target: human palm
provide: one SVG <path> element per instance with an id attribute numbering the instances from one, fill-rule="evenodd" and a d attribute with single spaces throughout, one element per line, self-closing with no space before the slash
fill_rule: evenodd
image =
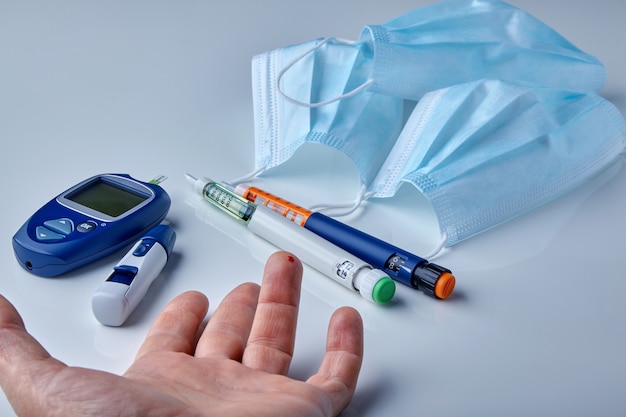
<path id="1" fill-rule="evenodd" d="M 262 286 L 249 283 L 240 285 L 227 295 L 204 327 L 204 318 L 208 310 L 208 301 L 201 293 L 187 292 L 175 298 L 161 313 L 151 328 L 133 363 L 123 376 L 88 369 L 68 367 L 50 356 L 39 343 L 26 332 L 18 313 L 9 302 L 0 296 L 0 384 L 20 417 L 65 416 L 117 416 L 177 417 L 198 416 L 335 416 L 346 407 L 353 395 L 362 360 L 363 346 L 362 322 L 357 312 L 350 308 L 342 308 L 336 311 L 330 321 L 325 355 L 318 372 L 305 382 L 289 378 L 287 374 L 292 358 L 298 309 L 302 268 L 300 262 L 288 253 L 281 252 L 271 256 L 265 268 Z"/>

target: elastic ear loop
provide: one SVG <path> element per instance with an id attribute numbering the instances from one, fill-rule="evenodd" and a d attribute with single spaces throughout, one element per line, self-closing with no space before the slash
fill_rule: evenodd
<path id="1" fill-rule="evenodd" d="M 247 174 L 241 177 L 240 177 L 228 182 L 223 182 L 227 185 L 234 188 L 235 187 L 240 184 L 247 182 L 255 178 L 260 175 L 266 170 L 267 170 L 267 166 L 264 166 Z"/>
<path id="2" fill-rule="evenodd" d="M 430 253 L 426 254 L 425 259 L 431 260 L 440 254 L 444 251 L 444 247 L 448 239 L 448 235 L 447 232 L 444 232 L 438 245 L 438 246 L 433 249 Z"/>
<path id="3" fill-rule="evenodd" d="M 330 104 L 339 101 L 343 99 L 352 97 L 369 87 L 374 81 L 370 79 L 359 86 L 348 92 L 334 98 L 325 101 L 312 103 L 303 102 L 289 96 L 281 90 L 281 82 L 283 75 L 297 63 L 303 59 L 304 57 L 318 49 L 333 39 L 339 43 L 348 45 L 353 43 L 348 41 L 339 40 L 335 38 L 324 38 L 321 42 L 300 55 L 287 64 L 279 73 L 276 81 L 277 85 L 276 86 L 277 90 L 282 97 L 290 103 L 304 107 L 315 108 Z"/>
<path id="4" fill-rule="evenodd" d="M 374 192 L 366 192 L 366 188 L 363 184 L 360 189 L 359 193 L 354 201 L 346 203 L 340 204 L 319 204 L 309 207 L 309 210 L 314 211 L 321 211 L 330 210 L 345 209 L 347 210 L 334 212 L 331 216 L 336 217 L 340 217 L 349 215 L 356 211 L 360 206 L 364 200 L 374 195 Z"/>

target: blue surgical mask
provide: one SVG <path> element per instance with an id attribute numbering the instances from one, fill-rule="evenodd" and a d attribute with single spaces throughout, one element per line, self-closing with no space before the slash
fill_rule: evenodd
<path id="1" fill-rule="evenodd" d="M 431 200 L 438 216 L 446 247 L 537 207 L 585 181 L 624 149 L 623 120 L 611 105 L 591 92 L 600 89 L 604 82 L 604 67 L 594 58 L 576 48 L 550 28 L 520 10 L 496 0 L 451 0 L 410 12 L 383 25 L 365 27 L 358 42 L 320 39 L 270 51 L 254 57 L 252 68 L 255 132 L 255 160 L 257 173 L 284 163 L 305 142 L 322 143 L 346 155 L 356 164 L 365 197 L 391 197 L 403 181 L 414 184 Z M 543 159 L 541 167 L 528 175 L 527 164 Z M 419 102 L 407 123 L 405 112 Z M 482 184 L 495 183 L 490 189 L 482 190 Z M 510 182 L 527 178 L 523 185 Z"/>
<path id="2" fill-rule="evenodd" d="M 497 79 L 577 92 L 598 92 L 605 82 L 605 68 L 596 58 L 582 51 L 545 24 L 523 11 L 499 0 L 449 0 L 414 10 L 381 25 L 365 26 L 357 43 L 373 58 L 367 61 L 368 75 L 360 80 L 362 84 L 369 84 L 369 91 L 417 100 L 427 92 L 454 85 L 480 79 Z"/>
<path id="3" fill-rule="evenodd" d="M 413 184 L 429 199 L 438 218 L 441 233 L 445 240 L 445 246 L 449 246 L 529 211 L 552 200 L 585 182 L 615 160 L 626 148 L 626 128 L 622 116 L 614 106 L 593 92 L 585 94 L 530 87 L 492 80 L 485 80 L 458 85 L 426 94 L 415 108 L 378 176 L 368 187 L 373 197 L 392 197 L 403 182 Z"/>
<path id="4" fill-rule="evenodd" d="M 276 72 L 264 88 L 277 88 L 283 98 L 308 108 L 343 99 L 365 90 L 417 101 L 427 92 L 480 79 L 496 79 L 576 92 L 598 92 L 605 83 L 605 68 L 596 58 L 582 51 L 548 26 L 525 12 L 499 0 L 449 0 L 411 11 L 384 24 L 365 26 L 355 43 L 326 38 L 324 50 L 317 45 L 304 44 L 300 55 Z M 319 90 L 317 97 L 298 97 L 298 92 L 281 85 L 280 79 L 288 77 L 302 77 Z M 303 74 L 302 68 L 294 68 L 299 59 L 307 59 L 310 70 Z M 352 84 L 346 89 L 346 80 L 349 75 Z"/>
<path id="5" fill-rule="evenodd" d="M 291 157 L 300 145 L 306 142 L 323 144 L 338 150 L 348 156 L 354 163 L 362 180 L 369 182 L 373 180 L 394 144 L 405 121 L 405 101 L 399 98 L 362 91 L 344 94 L 351 87 L 353 68 L 344 68 L 346 62 L 360 61 L 358 49 L 353 48 L 349 42 L 315 40 L 310 42 L 279 49 L 255 56 L 252 63 L 253 71 L 253 92 L 255 135 L 255 161 L 257 169 L 264 170 L 279 165 Z M 328 78 L 317 74 L 320 65 L 332 69 Z M 344 95 L 343 100 L 324 101 L 338 95 Z M 293 99 L 287 101 L 283 96 L 284 92 L 289 92 Z"/>
<path id="6" fill-rule="evenodd" d="M 426 92 L 477 79 L 492 78 L 581 92 L 598 90 L 604 83 L 604 66 L 593 57 L 581 51 L 547 26 L 520 10 L 498 0 L 450 0 L 414 10 L 383 25 L 365 27 L 359 40 L 355 42 L 326 38 L 280 48 L 255 56 L 252 63 L 256 168 L 260 171 L 274 167 L 286 161 L 305 142 L 322 143 L 345 153 L 354 161 L 361 176 L 369 180 L 380 167 L 380 160 L 393 144 L 404 121 L 403 108 L 411 107 Z"/>

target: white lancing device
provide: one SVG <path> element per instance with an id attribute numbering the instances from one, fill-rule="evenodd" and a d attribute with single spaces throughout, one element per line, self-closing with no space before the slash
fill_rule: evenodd
<path id="1" fill-rule="evenodd" d="M 94 315 L 98 321 L 107 326 L 121 326 L 140 303 L 150 286 L 160 273 L 166 264 L 175 242 L 175 233 L 169 225 L 162 224 L 152 229 L 138 241 L 132 247 L 113 269 L 105 282 L 100 285 L 92 296 L 92 308 Z"/>

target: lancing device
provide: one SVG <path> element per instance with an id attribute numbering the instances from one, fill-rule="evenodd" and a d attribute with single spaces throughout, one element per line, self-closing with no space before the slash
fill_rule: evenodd
<path id="1" fill-rule="evenodd" d="M 318 212 L 313 212 L 267 192 L 241 183 L 235 189 L 235 193 L 257 204 L 266 206 L 291 221 L 309 230 L 360 258 L 374 267 L 382 269 L 391 277 L 400 282 L 422 291 L 429 296 L 439 299 L 446 299 L 453 291 L 456 281 L 450 270 L 372 236 L 322 214 Z"/>
<path id="2" fill-rule="evenodd" d="M 176 235 L 174 229 L 166 224 L 160 224 L 149 231 L 139 239 L 113 269 L 107 279 L 97 288 L 92 298 L 92 310 L 97 320 L 101 323 L 108 326 L 121 326 L 138 305 L 147 292 L 150 286 L 165 266 L 174 246 Z"/>
<path id="3" fill-rule="evenodd" d="M 396 289 L 394 281 L 381 271 L 373 268 L 368 264 L 319 236 L 288 221 L 275 214 L 266 207 L 257 205 L 239 196 L 225 187 L 209 179 L 203 178 L 199 179 L 187 174 L 187 180 L 194 186 L 194 191 L 200 194 L 209 202 L 235 218 L 245 223 L 250 231 L 282 249 L 291 252 L 299 258 L 306 264 L 329 277 L 350 290 L 359 294 L 365 299 L 380 304 L 385 304 L 393 298 Z"/>

